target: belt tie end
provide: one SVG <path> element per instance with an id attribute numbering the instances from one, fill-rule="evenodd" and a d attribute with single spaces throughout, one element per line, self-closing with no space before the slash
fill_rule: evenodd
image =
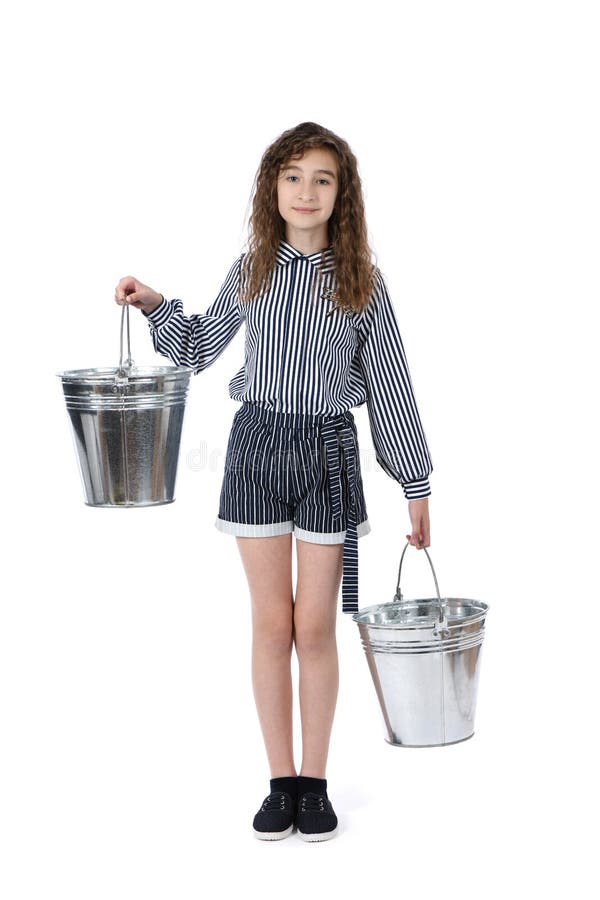
<path id="1" fill-rule="evenodd" d="M 341 479 L 342 475 L 340 455 L 340 444 L 342 448 L 347 470 L 348 484 L 349 508 L 347 512 L 346 532 L 343 555 L 342 608 L 343 613 L 352 614 L 358 611 L 358 550 L 357 517 L 356 464 L 356 444 L 353 430 L 346 419 L 338 419 L 324 424 L 323 433 L 326 449 L 331 504 L 335 517 L 341 517 Z M 338 428 L 340 440 L 338 442 Z"/>

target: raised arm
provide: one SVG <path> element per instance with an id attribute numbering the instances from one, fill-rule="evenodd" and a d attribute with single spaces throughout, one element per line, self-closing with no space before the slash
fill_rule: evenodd
<path id="1" fill-rule="evenodd" d="M 155 351 L 166 356 L 175 364 L 192 368 L 196 374 L 214 363 L 234 337 L 243 322 L 237 297 L 240 280 L 240 270 L 243 254 L 231 266 L 216 298 L 203 314 L 183 315 L 183 302 L 178 299 L 169 300 L 164 299 L 150 314 L 141 309 L 148 321 Z"/>

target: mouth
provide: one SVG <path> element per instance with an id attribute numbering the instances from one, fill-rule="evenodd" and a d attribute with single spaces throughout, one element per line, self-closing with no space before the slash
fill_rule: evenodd
<path id="1" fill-rule="evenodd" d="M 310 213 L 318 211 L 317 209 L 301 208 L 295 208 L 294 206 L 293 210 L 302 213 Z"/>

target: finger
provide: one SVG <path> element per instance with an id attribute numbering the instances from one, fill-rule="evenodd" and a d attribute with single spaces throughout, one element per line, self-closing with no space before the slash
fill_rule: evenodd
<path id="1" fill-rule="evenodd" d="M 421 549 L 423 545 L 423 536 L 420 528 L 415 528 L 411 535 L 411 544 L 417 548 L 417 549 Z"/>
<path id="2" fill-rule="evenodd" d="M 116 285 L 115 292 L 116 296 L 123 298 L 130 293 L 137 290 L 138 286 L 136 279 L 132 276 L 123 276 Z"/>
<path id="3" fill-rule="evenodd" d="M 126 294 L 126 290 L 130 282 L 129 276 L 121 279 L 118 283 L 115 288 L 115 301 L 120 304 L 122 304 L 125 302 Z"/>

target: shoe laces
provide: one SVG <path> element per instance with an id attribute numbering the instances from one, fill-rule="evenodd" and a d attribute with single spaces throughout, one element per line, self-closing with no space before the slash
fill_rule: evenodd
<path id="1" fill-rule="evenodd" d="M 312 811 L 321 812 L 325 811 L 326 798 L 322 795 L 310 792 L 308 792 L 302 795 L 301 806 L 301 811 Z"/>
<path id="2" fill-rule="evenodd" d="M 282 810 L 287 808 L 287 797 L 285 792 L 277 791 L 269 794 L 263 802 L 261 809 L 263 811 L 280 809 Z"/>

